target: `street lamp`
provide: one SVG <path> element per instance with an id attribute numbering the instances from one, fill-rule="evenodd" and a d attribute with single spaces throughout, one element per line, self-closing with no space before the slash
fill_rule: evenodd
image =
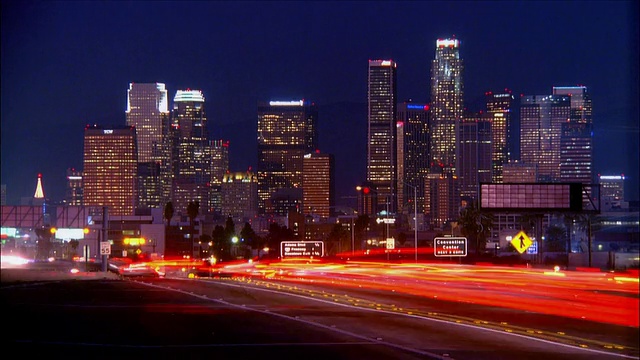
<path id="1" fill-rule="evenodd" d="M 417 264 L 418 260 L 418 247 L 417 226 L 417 186 L 412 185 L 403 182 L 403 184 L 413 188 L 414 192 L 414 227 L 415 257 L 415 261 Z"/>

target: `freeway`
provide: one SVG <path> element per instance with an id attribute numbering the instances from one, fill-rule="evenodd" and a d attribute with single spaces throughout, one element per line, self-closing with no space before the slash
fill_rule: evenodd
<path id="1" fill-rule="evenodd" d="M 581 275 L 582 281 L 561 282 L 566 276 L 527 273 L 495 275 L 504 270 L 422 265 L 420 269 L 406 266 L 375 264 L 299 264 L 289 263 L 238 265 L 226 268 L 227 276 L 191 278 L 179 272 L 169 272 L 165 278 L 144 278 L 122 281 L 104 277 L 78 281 L 73 277 L 43 281 L 7 281 L 4 272 L 1 290 L 4 316 L 11 315 L 11 326 L 5 320 L 3 347 L 25 355 L 45 353 L 68 358 L 151 357 L 169 358 L 174 356 L 233 358 L 394 359 L 638 359 L 638 326 L 621 325 L 614 315 L 610 321 L 597 321 L 597 317 L 562 316 L 553 311 L 539 311 L 541 307 L 505 306 L 520 292 L 522 304 L 545 299 L 542 289 L 546 289 L 552 299 L 567 291 L 581 294 L 596 283 L 599 295 L 638 300 L 633 281 L 617 280 L 594 280 L 598 275 Z M 604 300 L 597 296 L 583 300 L 599 312 Z M 524 293 L 515 283 L 517 279 L 532 291 Z M 490 295 L 480 302 L 483 289 Z M 488 304 L 500 298 L 507 299 L 501 303 Z M 620 307 L 619 303 L 613 302 L 610 307 Z"/>

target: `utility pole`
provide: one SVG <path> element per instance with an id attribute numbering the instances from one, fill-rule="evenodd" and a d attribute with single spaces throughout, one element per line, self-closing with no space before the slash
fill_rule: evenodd
<path id="1" fill-rule="evenodd" d="M 418 233 L 417 226 L 417 187 L 415 186 L 409 185 L 413 187 L 414 191 L 414 230 L 415 260 L 416 265 L 418 262 L 418 240 L 417 231 Z"/>

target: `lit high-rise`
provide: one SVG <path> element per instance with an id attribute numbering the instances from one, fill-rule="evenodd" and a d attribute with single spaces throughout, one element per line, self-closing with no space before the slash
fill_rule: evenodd
<path id="1" fill-rule="evenodd" d="M 163 119 L 169 115 L 168 98 L 168 92 L 163 83 L 130 83 L 127 93 L 127 98 L 126 121 L 128 126 L 135 126 L 138 140 L 138 161 L 142 163 L 155 161 L 153 154 L 155 150 L 161 145 L 163 137 Z"/>
<path id="2" fill-rule="evenodd" d="M 136 128 L 139 167 L 138 180 L 138 196 L 136 208 L 143 211 L 153 208 L 161 207 L 168 201 L 170 193 L 170 181 L 171 177 L 169 164 L 170 160 L 166 145 L 166 138 L 169 114 L 168 101 L 168 93 L 163 83 L 130 83 L 127 92 L 126 124 Z"/>
<path id="3" fill-rule="evenodd" d="M 318 108 L 314 103 L 303 100 L 296 101 L 281 101 L 259 102 L 257 112 L 257 122 L 258 162 L 257 166 L 259 210 L 267 213 L 275 211 L 275 206 L 268 206 L 270 198 L 279 191 L 289 194 L 301 194 L 299 199 L 286 198 L 292 204 L 302 202 L 303 164 L 304 155 L 316 151 L 318 143 L 318 132 L 317 128 Z M 299 191 L 285 191 L 288 189 L 298 189 Z"/>
<path id="4" fill-rule="evenodd" d="M 386 208 L 386 202 L 390 204 L 390 211 L 395 212 L 397 185 L 396 140 L 397 84 L 397 64 L 392 60 L 369 60 L 368 67 L 368 124 L 367 147 L 367 180 L 378 190 L 378 211 Z"/>
<path id="5" fill-rule="evenodd" d="M 571 101 L 569 96 L 559 95 L 537 95 L 535 96 L 522 96 L 520 107 L 520 129 L 521 161 L 528 164 L 538 164 L 538 182 L 560 182 L 560 157 L 562 126 L 569 120 L 571 109 Z"/>
<path id="6" fill-rule="evenodd" d="M 303 162 L 303 202 L 304 214 L 317 215 L 323 218 L 328 218 L 333 212 L 333 208 L 335 205 L 335 163 L 333 155 L 316 152 L 305 154 Z"/>
<path id="7" fill-rule="evenodd" d="M 491 182 L 492 148 L 492 124 L 490 114 L 476 113 L 467 113 L 459 127 L 459 148 L 460 159 L 459 162 L 460 195 L 472 199 L 478 200 L 478 191 L 480 183 L 487 183 Z"/>
<path id="8" fill-rule="evenodd" d="M 397 198 L 398 209 L 406 213 L 413 209 L 413 205 L 407 206 L 414 201 L 414 195 L 417 197 L 418 211 L 422 213 L 424 206 L 425 177 L 429 169 L 429 133 L 430 109 L 429 104 L 408 102 L 397 104 L 397 159 L 398 187 L 403 191 L 398 191 Z M 414 187 L 417 192 L 414 194 Z"/>
<path id="9" fill-rule="evenodd" d="M 176 132 L 173 139 L 174 152 L 173 169 L 174 173 L 173 186 L 173 205 L 178 213 L 186 214 L 187 204 L 192 201 L 197 201 L 200 205 L 200 213 L 203 214 L 209 211 L 209 206 L 211 174 L 211 154 L 208 137 L 207 122 L 207 117 L 205 109 L 205 98 L 201 90 L 177 90 L 174 99 L 172 113 L 172 125 Z"/>
<path id="10" fill-rule="evenodd" d="M 136 179 L 138 162 L 137 157 L 136 129 L 132 126 L 118 127 L 104 127 L 96 125 L 87 125 L 84 130 L 83 193 L 85 207 L 109 207 L 109 215 L 120 216 L 134 215 L 137 188 Z"/>
<path id="11" fill-rule="evenodd" d="M 491 123 L 492 139 L 491 161 L 492 163 L 492 177 L 491 181 L 495 183 L 503 183 L 503 166 L 509 161 L 511 156 L 509 147 L 511 143 L 511 133 L 514 98 L 510 90 L 505 89 L 505 91 L 496 93 L 492 92 L 485 93 L 487 115 Z"/>
<path id="12" fill-rule="evenodd" d="M 457 176 L 458 160 L 458 129 L 463 113 L 463 95 L 464 91 L 463 80 L 463 61 L 460 56 L 460 42 L 457 38 L 450 39 L 437 39 L 436 44 L 436 53 L 431 65 L 431 140 L 430 163 L 431 171 L 435 173 L 449 173 Z"/>
<path id="13" fill-rule="evenodd" d="M 562 124 L 561 134 L 560 173 L 560 180 L 563 182 L 577 182 L 585 184 L 593 184 L 593 134 L 592 103 L 590 95 L 585 86 L 576 86 L 574 87 L 553 87 L 553 95 L 570 95 L 570 119 Z"/>

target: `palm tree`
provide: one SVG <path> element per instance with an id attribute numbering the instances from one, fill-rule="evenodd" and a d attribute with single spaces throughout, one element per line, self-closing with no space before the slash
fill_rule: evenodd
<path id="1" fill-rule="evenodd" d="M 171 201 L 170 201 L 166 203 L 164 210 L 164 217 L 167 221 L 167 225 L 170 226 L 170 222 L 174 214 L 174 209 L 173 205 Z"/>
<path id="2" fill-rule="evenodd" d="M 195 223 L 195 219 L 199 214 L 199 202 L 197 201 L 190 202 L 192 201 L 190 201 L 187 206 L 187 213 L 189 217 L 190 221 L 190 225 L 192 254 L 193 254 L 193 249 L 195 245 L 195 235 L 194 231 Z"/>

